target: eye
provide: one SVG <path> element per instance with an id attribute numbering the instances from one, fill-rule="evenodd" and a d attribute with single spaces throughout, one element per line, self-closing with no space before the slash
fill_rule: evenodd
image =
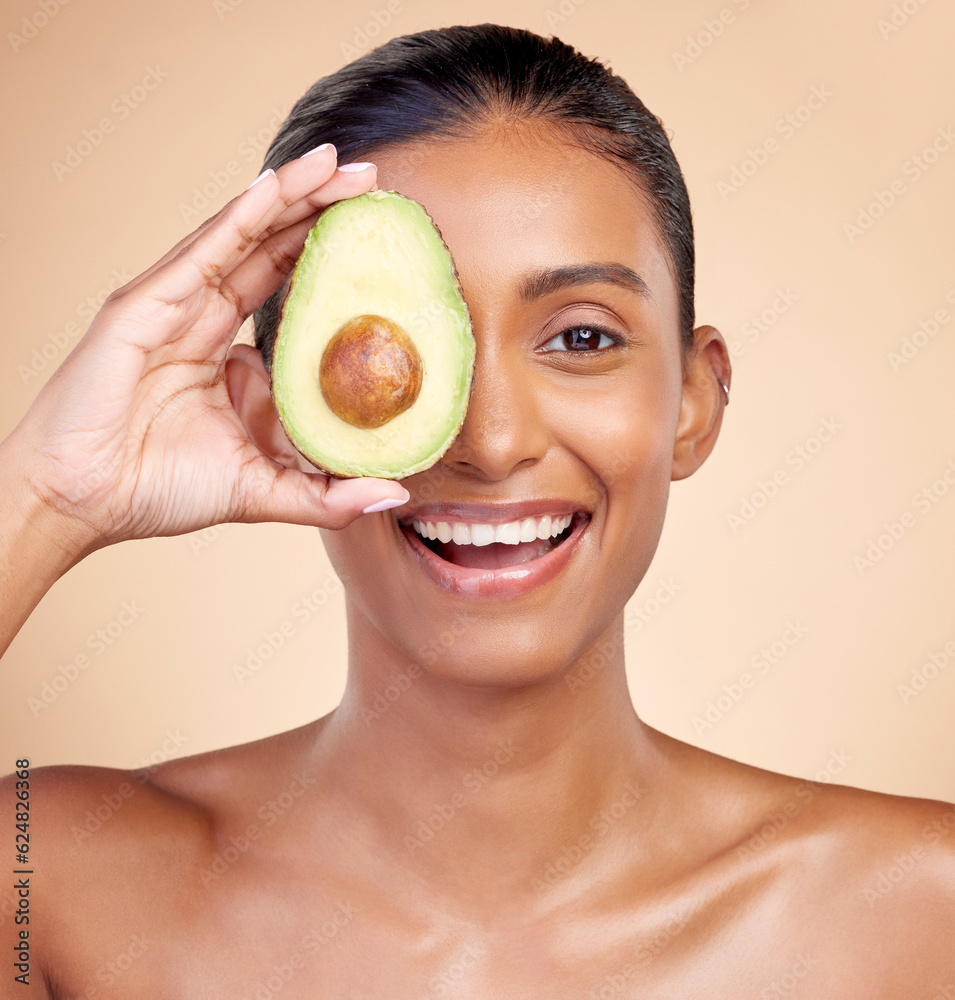
<path id="1" fill-rule="evenodd" d="M 619 336 L 604 328 L 593 325 L 582 325 L 569 328 L 556 335 L 543 346 L 542 350 L 549 351 L 582 353 L 603 350 L 620 344 L 621 340 Z"/>

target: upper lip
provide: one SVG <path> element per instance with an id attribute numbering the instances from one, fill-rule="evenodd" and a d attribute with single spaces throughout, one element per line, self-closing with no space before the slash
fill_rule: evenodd
<path id="1" fill-rule="evenodd" d="M 416 520 L 443 521 L 456 521 L 472 523 L 502 524 L 526 518 L 549 516 L 559 516 L 581 512 L 590 513 L 585 506 L 575 501 L 564 499 L 541 499 L 501 504 L 454 502 L 432 502 L 401 507 L 397 512 L 399 522 L 403 524 Z"/>

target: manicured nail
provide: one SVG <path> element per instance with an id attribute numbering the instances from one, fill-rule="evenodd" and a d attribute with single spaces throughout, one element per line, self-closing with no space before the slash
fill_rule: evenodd
<path id="1" fill-rule="evenodd" d="M 319 146 L 314 148 L 303 154 L 301 158 L 304 158 L 313 154 L 324 151 L 328 149 L 333 148 L 331 143 L 326 142 Z"/>
<path id="2" fill-rule="evenodd" d="M 379 512 L 395 508 L 404 504 L 410 499 L 410 493 L 403 499 L 388 498 L 382 500 L 363 509 L 364 514 Z"/>
<path id="3" fill-rule="evenodd" d="M 274 169 L 268 168 L 261 173 L 249 186 L 247 190 L 253 187 L 260 181 L 268 175 L 271 174 L 274 176 Z"/>
<path id="4" fill-rule="evenodd" d="M 361 162 L 359 163 L 351 163 L 340 165 L 337 170 L 344 172 L 359 172 L 375 165 L 369 162 Z"/>

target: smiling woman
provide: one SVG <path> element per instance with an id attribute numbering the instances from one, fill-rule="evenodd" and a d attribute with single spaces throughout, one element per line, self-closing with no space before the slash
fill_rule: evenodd
<path id="1" fill-rule="evenodd" d="M 661 126 L 620 79 L 562 43 L 508 28 L 449 28 L 396 39 L 319 83 L 294 107 L 253 187 L 108 300 L 89 332 L 5 443 L 0 542 L 23 565 L 2 577 L 6 644 L 48 587 L 88 552 L 120 540 L 185 532 L 227 521 L 279 520 L 317 526 L 346 593 L 350 672 L 342 704 L 330 715 L 278 737 L 163 764 L 145 773 L 52 767 L 3 785 L 12 815 L 20 781 L 30 780 L 38 882 L 28 952 L 36 997 L 440 996 L 481 997 L 926 997 L 955 980 L 951 932 L 955 906 L 954 807 L 941 802 L 903 799 L 776 775 L 687 746 L 644 725 L 630 703 L 624 670 L 623 611 L 658 547 L 671 481 L 691 475 L 713 451 L 728 396 L 730 361 L 720 333 L 694 324 L 692 228 L 684 183 Z M 402 480 L 335 480 L 316 471 L 287 439 L 270 398 L 269 369 L 283 286 L 318 212 L 379 186 L 420 201 L 440 229 L 454 259 L 478 347 L 470 403 L 461 431 L 437 465 Z M 256 346 L 230 345 L 242 320 L 256 312 Z M 7 951 L 25 940 L 9 921 L 0 928 Z"/>

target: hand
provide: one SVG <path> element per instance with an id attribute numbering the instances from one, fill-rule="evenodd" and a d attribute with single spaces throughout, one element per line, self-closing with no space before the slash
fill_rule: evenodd
<path id="1" fill-rule="evenodd" d="M 397 483 L 374 479 L 341 480 L 281 464 L 254 444 L 230 402 L 224 374 L 231 343 L 242 322 L 281 284 L 293 266 L 318 212 L 332 202 L 371 190 L 377 177 L 373 165 L 358 171 L 336 170 L 336 152 L 330 145 L 263 175 L 254 184 L 142 274 L 110 296 L 84 337 L 46 385 L 10 439 L 28 472 L 31 490 L 60 515 L 84 552 L 124 539 L 176 534 L 227 521 L 283 521 L 334 528 L 343 527 L 369 507 L 393 499 L 393 507 L 407 499 L 407 491 Z"/>

